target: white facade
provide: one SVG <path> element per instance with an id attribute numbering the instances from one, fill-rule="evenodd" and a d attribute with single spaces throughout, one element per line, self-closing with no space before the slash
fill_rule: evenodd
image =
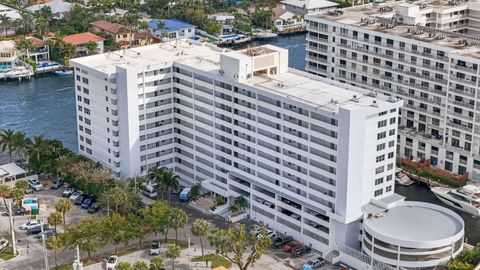
<path id="1" fill-rule="evenodd" d="M 281 2 L 288 11 L 299 14 L 303 15 L 311 13 L 319 12 L 323 10 L 334 8 L 338 6 L 338 3 L 333 2 L 326 0 L 283 0 Z"/>
<path id="2" fill-rule="evenodd" d="M 429 158 L 431 165 L 459 174 L 469 173 L 469 178 L 480 180 L 480 115 L 478 82 L 480 59 L 478 40 L 478 23 L 480 6 L 477 1 L 462 2 L 458 1 L 445 2 L 423 1 L 413 4 L 399 2 L 395 4 L 367 5 L 320 13 L 307 16 L 307 63 L 306 70 L 310 73 L 347 83 L 403 99 L 405 103 L 399 123 L 399 155 L 413 159 Z"/>
<path id="3" fill-rule="evenodd" d="M 125 178 L 145 174 L 148 168 L 157 166 L 173 168 L 185 186 L 201 181 L 203 187 L 230 199 L 242 195 L 250 200 L 250 217 L 281 233 L 291 235 L 325 254 L 335 249 L 338 243 L 348 244 L 360 242 L 360 221 L 363 217 L 362 206 L 368 204 L 372 198 L 380 199 L 393 195 L 398 110 L 403 102 L 384 98 L 348 85 L 312 79 L 308 74 L 288 68 L 288 50 L 267 45 L 235 52 L 193 42 L 177 41 L 71 60 L 75 70 L 79 142 L 80 153 L 109 167 L 118 176 Z"/>

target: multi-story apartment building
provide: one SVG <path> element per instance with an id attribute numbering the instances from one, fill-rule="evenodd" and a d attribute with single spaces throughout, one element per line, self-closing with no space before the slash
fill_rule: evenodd
<path id="1" fill-rule="evenodd" d="M 226 197 L 230 202 L 233 197 L 244 196 L 250 201 L 249 216 L 278 232 L 290 235 L 326 254 L 341 247 L 343 255 L 356 254 L 363 259 L 369 256 L 360 253 L 363 213 L 372 213 L 401 205 L 401 199 L 393 193 L 398 112 L 402 102 L 330 80 L 313 79 L 311 74 L 288 69 L 288 50 L 268 45 L 239 51 L 230 51 L 193 42 L 176 41 L 76 59 L 71 61 L 75 69 L 77 104 L 79 152 L 109 167 L 118 176 L 123 178 L 144 175 L 149 168 L 159 166 L 174 169 L 185 186 L 200 182 L 204 188 Z M 446 235 L 455 231 L 454 242 L 464 239 L 461 217 L 455 216 Z M 382 240 L 382 233 L 372 219 L 369 223 L 369 244 L 374 238 Z M 373 254 L 371 261 L 383 262 L 383 254 Z M 433 216 L 452 216 L 442 210 Z M 410 248 L 422 247 L 399 241 Z M 428 244 L 431 248 L 439 243 L 433 241 Z M 419 206 L 420 212 L 431 210 Z M 426 263 L 437 264 L 429 258 Z"/>
<path id="2" fill-rule="evenodd" d="M 403 99 L 404 103 L 399 123 L 399 155 L 413 159 L 426 158 L 434 166 L 462 175 L 468 172 L 471 179 L 480 179 L 480 93 L 478 89 L 478 81 L 480 58 L 479 50 L 480 2 L 474 1 L 433 1 L 428 0 L 413 2 L 395 2 L 380 4 L 371 4 L 314 14 L 307 16 L 307 59 L 306 70 L 311 73 Z"/>

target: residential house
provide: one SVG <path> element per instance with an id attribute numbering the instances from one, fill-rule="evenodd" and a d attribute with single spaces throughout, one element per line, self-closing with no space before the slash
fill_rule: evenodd
<path id="1" fill-rule="evenodd" d="M 286 10 L 280 7 L 275 7 L 277 8 L 272 9 L 272 20 L 274 25 L 277 29 L 279 34 L 290 33 L 304 31 L 305 27 L 305 22 L 304 24 L 303 16 Z"/>
<path id="2" fill-rule="evenodd" d="M 101 20 L 90 23 L 92 31 L 97 33 L 102 32 L 106 33 L 112 36 L 116 44 L 122 49 L 128 48 L 133 45 L 134 35 L 134 31 L 129 30 L 126 26 L 116 23 L 109 22 L 105 20 Z"/>
<path id="3" fill-rule="evenodd" d="M 208 16 L 209 19 L 213 19 L 215 20 L 222 25 L 222 34 L 227 34 L 232 32 L 234 27 L 235 17 L 234 15 L 228 14 L 212 14 Z"/>
<path id="4" fill-rule="evenodd" d="M 4 15 L 9 18 L 13 21 L 21 19 L 21 16 L 19 11 L 10 7 L 3 5 L 0 2 L 0 16 Z M 15 28 L 8 25 L 4 26 L 2 26 L 4 25 L 0 26 L 0 37 L 8 36 L 12 36 L 15 35 Z"/>
<path id="5" fill-rule="evenodd" d="M 62 40 L 66 42 L 72 44 L 76 46 L 75 57 L 77 57 L 84 56 L 88 54 L 87 44 L 90 42 L 93 42 L 97 44 L 97 52 L 99 53 L 103 53 L 104 51 L 104 42 L 106 39 L 97 35 L 93 34 L 89 32 L 84 32 L 82 33 L 65 36 Z"/>
<path id="6" fill-rule="evenodd" d="M 146 32 L 141 32 L 135 33 L 133 39 L 132 46 L 136 47 L 137 46 L 142 46 L 159 42 L 159 39 L 156 38 L 151 35 L 149 31 L 144 31 Z"/>
<path id="7" fill-rule="evenodd" d="M 333 2 L 326 0 L 283 0 L 281 2 L 286 10 L 295 13 L 303 15 L 316 12 L 319 12 L 326 9 L 336 8 L 338 5 L 338 3 Z"/>
<path id="8" fill-rule="evenodd" d="M 148 23 L 150 33 L 155 37 L 161 39 L 166 40 L 179 39 L 183 39 L 193 37 L 195 34 L 195 30 L 196 26 L 190 24 L 180 20 L 176 19 L 166 19 L 162 20 L 150 20 Z"/>
<path id="9" fill-rule="evenodd" d="M 34 37 L 30 36 L 25 38 L 32 41 L 33 48 L 32 49 L 27 51 L 26 54 L 27 57 L 33 60 L 38 64 L 44 62 L 49 61 L 50 57 L 49 52 L 49 45 L 41 39 Z"/>
<path id="10" fill-rule="evenodd" d="M 11 40 L 2 40 L 4 41 L 0 41 L 0 70 L 3 70 L 12 69 L 15 65 L 18 55 L 18 51 L 17 51 L 15 42 Z"/>
<path id="11" fill-rule="evenodd" d="M 52 1 L 41 4 L 34 5 L 29 7 L 27 7 L 27 9 L 34 12 L 40 10 L 44 7 L 48 7 L 51 9 L 52 15 L 55 18 L 63 18 L 63 14 L 64 14 L 69 11 L 70 11 L 74 4 L 61 0 L 52 0 Z"/>

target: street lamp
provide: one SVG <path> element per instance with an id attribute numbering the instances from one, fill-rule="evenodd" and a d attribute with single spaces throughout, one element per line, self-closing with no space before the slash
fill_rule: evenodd
<path id="1" fill-rule="evenodd" d="M 188 234 L 186 234 L 188 246 L 187 251 L 188 268 L 186 269 L 190 270 L 190 235 Z"/>

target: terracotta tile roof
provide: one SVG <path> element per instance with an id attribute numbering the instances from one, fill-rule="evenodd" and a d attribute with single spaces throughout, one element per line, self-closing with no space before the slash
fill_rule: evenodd
<path id="1" fill-rule="evenodd" d="M 96 21 L 89 24 L 92 26 L 101 29 L 106 32 L 113 34 L 116 34 L 120 32 L 125 31 L 124 26 L 120 24 L 116 23 L 112 23 L 105 20 L 98 20 L 100 21 Z"/>
<path id="2" fill-rule="evenodd" d="M 32 41 L 32 45 L 35 47 L 45 46 L 46 44 L 43 40 L 32 36 L 28 36 L 25 38 Z"/>
<path id="3" fill-rule="evenodd" d="M 89 32 L 86 32 L 82 33 L 65 36 L 62 41 L 76 45 L 87 44 L 85 43 L 92 42 L 98 42 L 106 40 L 105 38 L 96 35 Z"/>
<path id="4" fill-rule="evenodd" d="M 145 39 L 148 37 L 148 38 L 152 38 L 152 34 L 151 36 L 149 32 L 137 32 L 139 33 L 134 33 L 134 40 Z"/>

